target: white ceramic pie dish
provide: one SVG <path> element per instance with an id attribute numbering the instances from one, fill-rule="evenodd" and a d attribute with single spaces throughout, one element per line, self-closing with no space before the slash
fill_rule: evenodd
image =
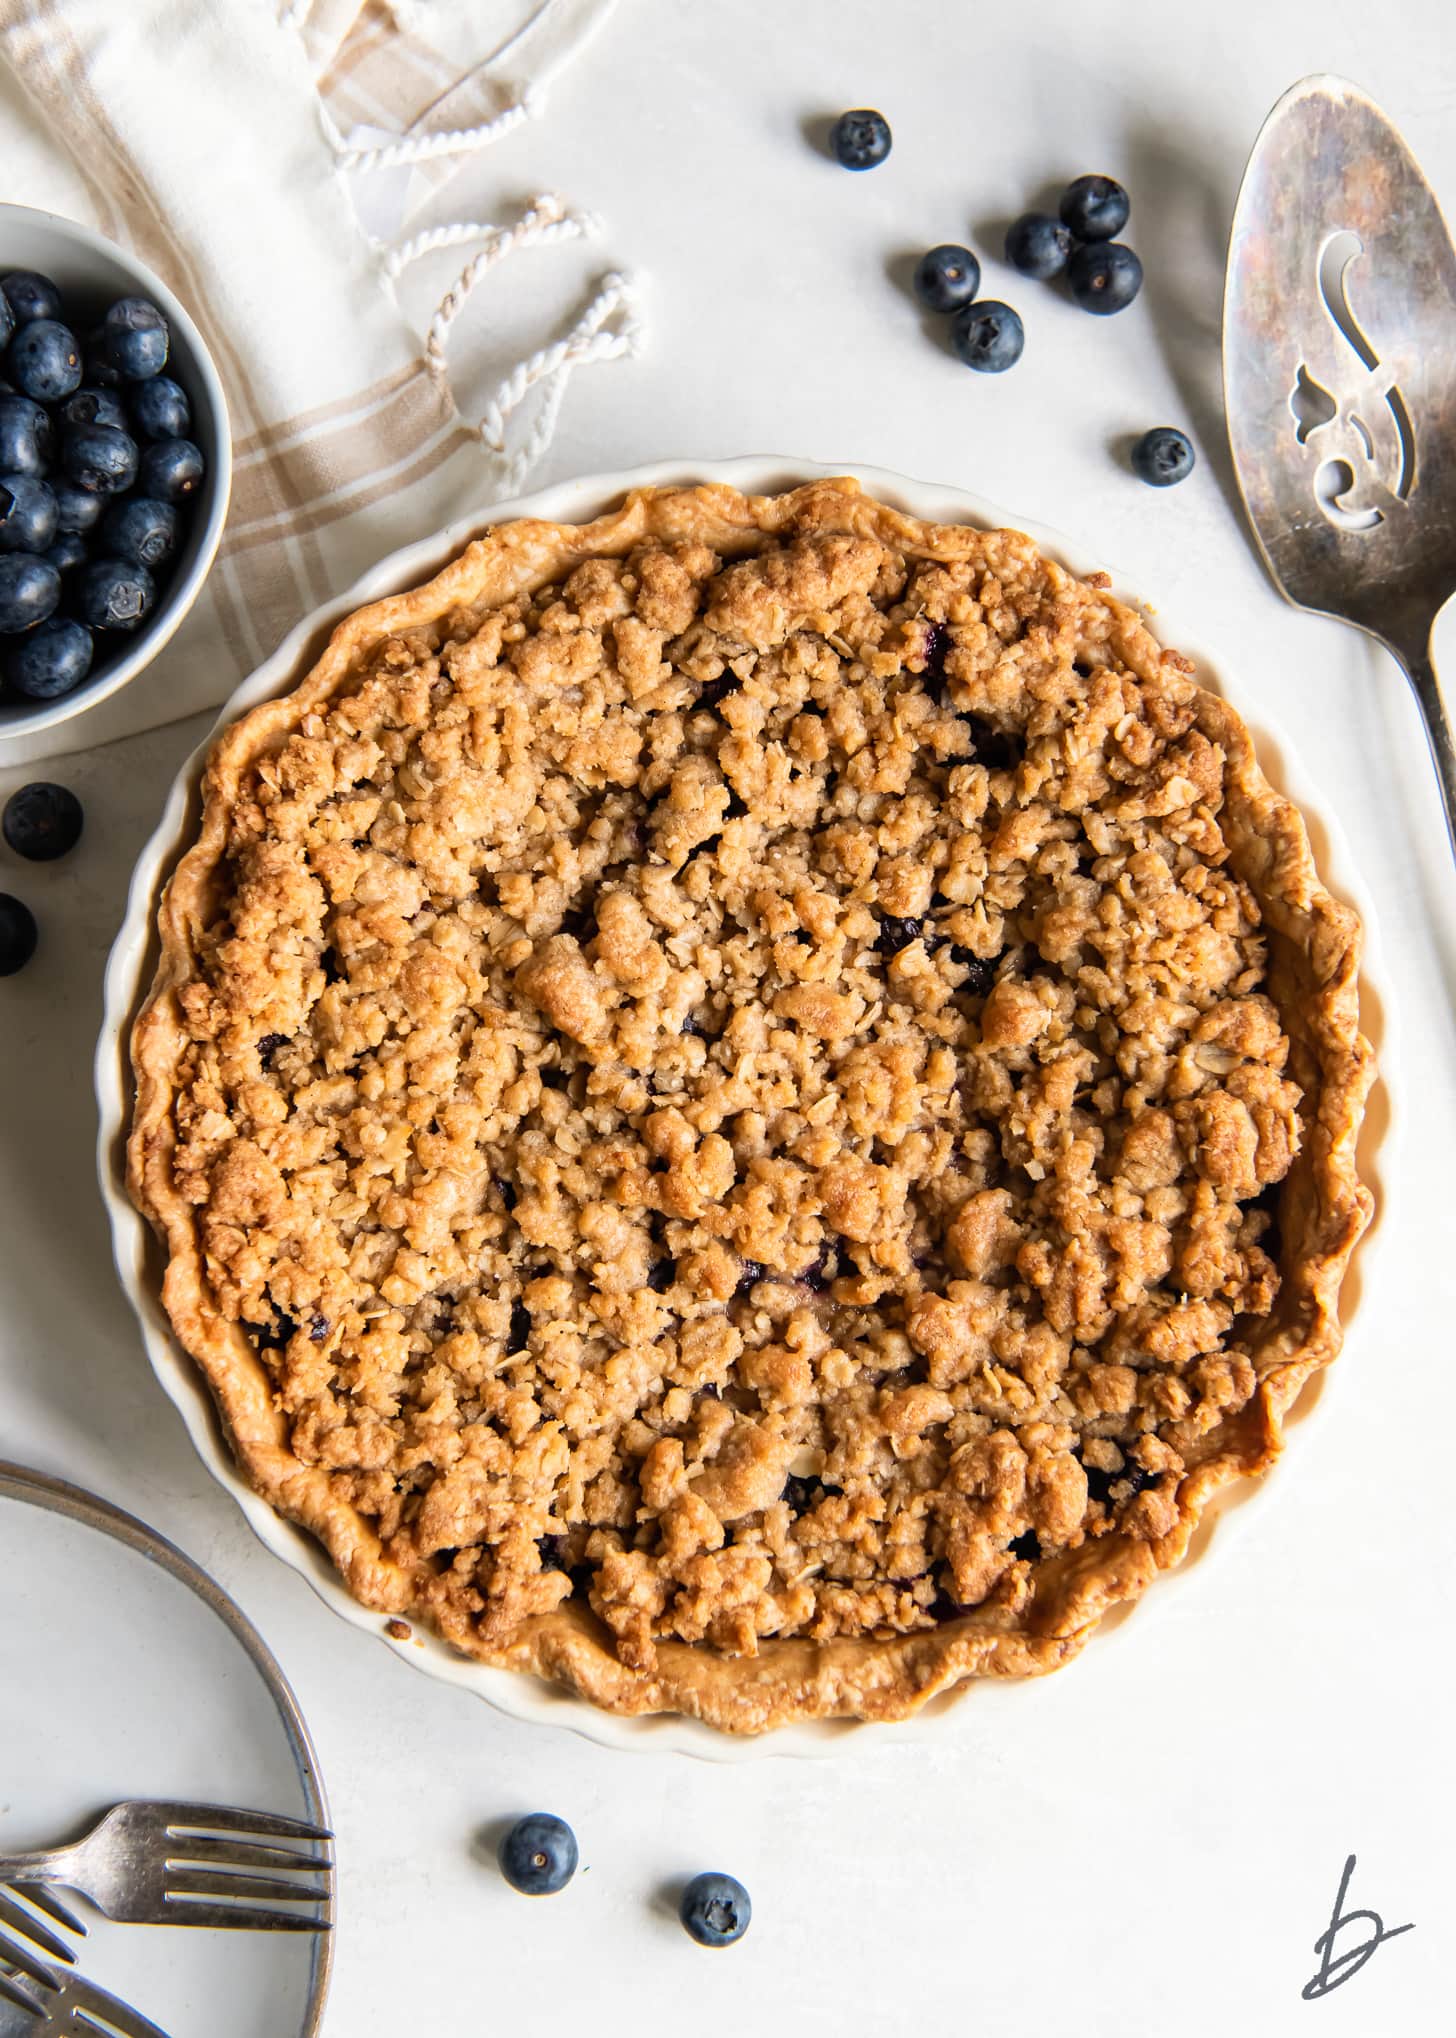
<path id="1" fill-rule="evenodd" d="M 150 1363 L 211 1472 L 236 1500 L 262 1542 L 306 1579 L 328 1606 L 433 1676 L 473 1691 L 510 1716 L 572 1729 L 607 1747 L 684 1753 L 720 1761 L 754 1754 L 823 1755 L 862 1743 L 942 1737 L 953 1714 L 963 1720 L 1018 1701 L 1018 1686 L 996 1680 L 944 1695 L 905 1723 L 808 1722 L 752 1739 L 730 1736 L 678 1715 L 620 1718 L 535 1677 L 474 1663 L 416 1623 L 408 1641 L 386 1636 L 385 1619 L 351 1597 L 320 1545 L 251 1490 L 232 1459 L 202 1374 L 174 1337 L 159 1298 L 159 1256 L 152 1233 L 125 1193 L 123 1149 L 131 1096 L 127 1038 L 155 968 L 155 900 L 195 825 L 202 765 L 217 731 L 256 704 L 288 690 L 341 619 L 363 604 L 428 580 L 473 537 L 516 516 L 573 523 L 589 520 L 632 487 L 724 482 L 746 493 L 772 493 L 807 479 L 853 473 L 872 494 L 925 520 L 1018 528 L 1078 577 L 1108 567 L 1049 527 L 1009 513 L 960 489 L 927 484 L 854 462 L 839 466 L 760 456 L 721 462 L 657 464 L 565 483 L 499 506 L 392 554 L 341 596 L 302 621 L 224 705 L 209 736 L 183 767 L 132 876 L 124 919 L 109 957 L 95 1071 L 99 1115 L 98 1168 L 119 1277 L 137 1315 Z M 1359 910 L 1367 931 L 1362 1022 L 1386 1065 L 1391 1054 L 1388 1001 L 1370 988 L 1381 981 L 1373 919 L 1337 819 L 1323 811 L 1298 773 L 1294 751 L 1262 711 L 1224 682 L 1214 658 L 1120 585 L 1114 572 L 1114 593 L 1143 613 L 1153 633 L 1197 660 L 1201 682 L 1226 695 L 1251 725 L 1269 776 L 1315 825 L 1317 859 L 1327 883 Z M 1186 1575 L 1217 1539 L 1209 1533 L 1215 1518 L 1248 1505 L 1262 1491 L 1259 1481 L 1226 1490 L 1208 1514 L 1177 1577 Z M 1095 1648 L 1109 1650 L 1129 1608 L 1103 1621 Z M 1368 1274 L 1364 1264 L 1347 1289 L 1346 1322 Z M 1382 1173 L 1391 1166 L 1388 1128 L 1381 1127 Z M 1371 1180 L 1369 1135 L 1362 1146 L 1362 1175 Z M 1162 1579 L 1153 1596 L 1160 1604 L 1171 1587 Z M 1379 1091 L 1374 1124 L 1385 1115 Z"/>

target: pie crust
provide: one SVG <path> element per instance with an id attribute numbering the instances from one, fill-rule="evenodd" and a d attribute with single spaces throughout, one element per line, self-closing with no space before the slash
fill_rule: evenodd
<path id="1" fill-rule="evenodd" d="M 1101 1618 L 1181 1559 L 1212 1496 L 1272 1464 L 1295 1396 L 1339 1351 L 1339 1284 L 1371 1208 L 1355 1145 L 1374 1060 L 1358 1024 L 1359 922 L 1320 883 L 1301 816 L 1264 779 L 1242 720 L 1094 577 L 1078 582 L 1019 533 L 920 523 L 841 480 L 755 498 L 722 486 L 639 491 L 587 526 L 509 522 L 471 544 L 430 583 L 355 612 L 292 692 L 245 713 L 210 752 L 199 828 L 161 897 L 157 975 L 135 1028 L 129 1188 L 164 1246 L 163 1301 L 255 1490 L 319 1539 L 365 1607 L 430 1623 L 467 1656 L 553 1679 L 621 1714 L 676 1710 L 739 1734 L 822 1716 L 898 1719 L 964 1679 L 1044 1673 L 1076 1654 Z"/>

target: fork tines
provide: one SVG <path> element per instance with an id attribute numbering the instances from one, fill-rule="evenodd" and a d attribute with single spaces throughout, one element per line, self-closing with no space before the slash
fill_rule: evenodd
<path id="1" fill-rule="evenodd" d="M 168 1841 L 165 1900 L 174 1923 L 240 1929 L 309 1930 L 329 1929 L 329 1920 L 293 1911 L 248 1908 L 241 1899 L 257 1904 L 317 1904 L 328 1900 L 328 1886 L 284 1877 L 331 1869 L 330 1832 L 303 1821 L 231 1807 L 172 1804 L 164 1806 Z M 239 1873 L 251 1869 L 273 1869 L 273 1875 Z"/>

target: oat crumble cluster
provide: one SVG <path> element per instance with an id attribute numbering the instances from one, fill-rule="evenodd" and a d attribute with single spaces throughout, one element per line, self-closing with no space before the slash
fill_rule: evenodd
<path id="1" fill-rule="evenodd" d="M 966 558 L 937 562 L 855 532 L 816 532 L 725 559 L 701 543 L 652 540 L 491 610 L 465 608 L 376 644 L 349 687 L 310 711 L 252 763 L 228 815 L 213 912 L 184 985 L 171 1174 L 194 1219 L 211 1305 L 243 1329 L 269 1374 L 293 1455 L 375 1528 L 389 1558 L 425 1577 L 423 1604 L 491 1645 L 574 1596 L 605 1622 L 622 1665 L 650 1671 L 665 1637 L 748 1658 L 765 1638 L 907 1635 L 972 1608 L 1023 1609 L 1039 1564 L 1110 1532 L 1151 1542 L 1171 1530 L 1183 1468 L 1257 1386 L 1250 1349 L 1279 1289 L 1266 1203 L 1301 1143 L 1301 1100 L 1267 975 L 1261 914 L 1220 833 L 1225 755 L 1197 724 L 1197 690 L 1170 657 L 1149 681 L 1118 657 L 1112 621 L 1013 532 L 988 533 Z"/>

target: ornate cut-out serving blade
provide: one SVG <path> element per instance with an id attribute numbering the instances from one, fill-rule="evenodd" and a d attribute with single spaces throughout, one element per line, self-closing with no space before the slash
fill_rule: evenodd
<path id="1" fill-rule="evenodd" d="M 1337 77 L 1315 76 L 1296 84 L 1275 106 L 1257 139 L 1240 192 L 1231 237 L 1223 325 L 1225 400 L 1235 467 L 1249 518 L 1271 574 L 1291 603 L 1350 622 L 1381 640 L 1405 668 L 1420 704 L 1439 778 L 1452 847 L 1456 853 L 1456 751 L 1432 662 L 1431 631 L 1436 614 L 1456 587 L 1456 253 L 1433 193 L 1396 130 L 1365 93 Z"/>

